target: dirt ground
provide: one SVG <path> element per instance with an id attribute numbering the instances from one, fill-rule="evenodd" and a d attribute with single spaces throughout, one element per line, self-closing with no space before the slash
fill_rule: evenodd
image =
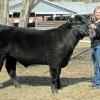
<path id="1" fill-rule="evenodd" d="M 52 94 L 50 84 L 51 84 L 49 72 L 48 73 L 49 67 L 46 65 L 35 65 L 31 67 L 27 68 L 24 68 L 22 65 L 18 64 L 17 65 L 17 72 L 18 80 L 20 81 L 21 85 L 21 89 L 15 89 L 15 87 L 13 86 L 11 81 L 6 71 L 5 66 L 0 73 L 0 100 L 100 100 L 100 89 L 92 89 L 91 87 L 93 76 L 93 65 L 91 61 L 91 54 L 90 50 L 83 54 L 71 60 L 70 61 L 67 67 L 66 67 L 62 69 L 61 78 L 62 88 L 59 92 L 59 94 L 54 95 Z M 72 58 L 76 56 L 78 54 L 86 50 L 90 47 L 90 43 L 86 41 L 88 40 L 86 39 L 83 40 L 85 41 L 81 41 L 77 46 L 73 54 Z"/>

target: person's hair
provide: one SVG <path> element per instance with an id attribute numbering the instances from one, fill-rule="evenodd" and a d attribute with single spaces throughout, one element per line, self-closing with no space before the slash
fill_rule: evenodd
<path id="1" fill-rule="evenodd" d="M 94 10 L 93 14 L 92 18 L 93 16 L 94 21 L 97 21 L 97 17 L 96 19 L 95 14 L 96 10 L 100 9 L 100 6 L 97 6 Z"/>

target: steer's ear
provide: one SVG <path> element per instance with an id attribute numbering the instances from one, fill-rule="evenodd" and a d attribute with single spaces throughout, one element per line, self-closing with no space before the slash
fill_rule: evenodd
<path id="1" fill-rule="evenodd" d="M 75 25 L 76 21 L 75 20 L 75 16 L 73 15 L 70 17 L 68 17 L 67 22 L 68 22 L 72 25 Z"/>

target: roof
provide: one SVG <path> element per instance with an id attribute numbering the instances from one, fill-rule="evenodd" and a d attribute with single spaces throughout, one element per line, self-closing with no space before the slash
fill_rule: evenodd
<path id="1" fill-rule="evenodd" d="M 37 14 L 72 14 L 77 13 L 75 11 L 68 9 L 65 8 L 60 6 L 59 5 L 46 0 L 38 0 L 38 1 L 33 8 L 31 12 L 35 12 Z M 16 0 L 12 2 L 10 0 L 9 7 L 9 12 L 11 13 L 16 12 L 20 12 L 22 7 L 22 0 Z"/>
<path id="2" fill-rule="evenodd" d="M 96 3 L 90 3 L 86 4 L 86 13 L 91 13 L 89 14 L 93 13 L 93 9 L 94 10 L 96 6 L 100 6 L 100 2 Z"/>
<path id="3" fill-rule="evenodd" d="M 91 3 L 77 2 L 66 2 L 58 3 L 60 2 L 55 2 L 55 3 L 60 5 L 60 6 L 71 10 L 77 12 L 77 14 L 92 14 L 94 9 L 96 6 L 100 6 L 100 2 Z"/>
<path id="4" fill-rule="evenodd" d="M 92 14 L 94 9 L 96 6 L 100 6 L 100 2 L 94 3 L 87 3 L 87 4 L 83 2 L 51 2 L 47 0 L 38 0 L 38 1 L 33 8 L 31 12 L 35 12 L 37 14 L 76 14 L 74 13 L 81 14 Z M 10 13 L 15 12 L 20 12 L 22 7 L 22 0 L 15 0 L 13 1 L 14 0 L 10 1 L 9 6 L 9 11 Z"/>
<path id="5" fill-rule="evenodd" d="M 55 2 L 58 4 L 62 7 L 69 9 L 78 13 L 79 13 L 79 14 L 84 12 L 85 8 L 85 3 L 83 2 L 65 2 L 67 3 L 61 2 L 63 3 Z"/>
<path id="6" fill-rule="evenodd" d="M 45 0 L 39 0 L 38 2 L 32 10 L 32 12 L 35 12 L 40 14 L 44 12 L 46 13 L 50 13 L 61 14 L 70 14 L 77 13 L 75 11 L 62 7 L 58 4 L 56 4 L 52 2 Z"/>

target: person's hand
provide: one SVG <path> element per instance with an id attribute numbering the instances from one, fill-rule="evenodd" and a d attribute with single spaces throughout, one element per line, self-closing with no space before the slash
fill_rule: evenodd
<path id="1" fill-rule="evenodd" d="M 94 24 L 92 24 L 88 26 L 91 27 L 89 28 L 96 29 L 96 25 Z"/>

